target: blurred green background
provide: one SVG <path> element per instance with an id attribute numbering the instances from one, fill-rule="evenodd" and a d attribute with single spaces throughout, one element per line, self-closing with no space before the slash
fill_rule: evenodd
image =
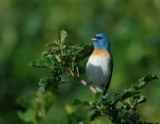
<path id="1" fill-rule="evenodd" d="M 28 63 L 35 60 L 40 57 L 41 52 L 45 49 L 44 45 L 49 42 L 51 42 L 56 39 L 56 31 L 59 30 L 64 29 L 68 32 L 68 36 L 67 40 L 69 44 L 81 43 L 92 44 L 91 37 L 97 33 L 103 32 L 107 35 L 111 43 L 111 52 L 114 59 L 114 66 L 113 75 L 109 91 L 112 92 L 130 87 L 132 84 L 137 82 L 139 78 L 144 76 L 150 73 L 154 73 L 160 75 L 160 8 L 160 0 L 137 0 L 133 1 L 125 0 L 122 1 L 118 0 L 89 0 L 84 2 L 83 0 L 37 0 L 2 0 L 0 6 L 0 124 L 24 124 L 17 116 L 17 111 L 22 109 L 16 102 L 17 97 L 28 94 L 37 90 L 39 86 L 38 85 L 39 79 L 45 75 L 47 75 L 47 71 L 41 69 L 31 68 L 28 67 Z M 51 123 L 65 123 L 66 115 L 64 105 L 71 102 L 75 97 L 84 100 L 92 100 L 92 93 L 78 82 L 74 83 L 64 85 L 59 87 L 59 90 L 55 90 L 56 101 L 49 111 L 48 120 Z M 158 80 L 148 85 L 144 92 L 148 100 L 144 105 L 140 107 L 139 113 L 142 120 L 154 122 L 160 122 L 160 84 Z M 111 123 L 107 117 L 100 117 L 92 122 L 92 124 Z M 86 80 L 86 75 L 83 73 L 82 77 Z M 86 60 L 83 64 L 85 65 Z"/>

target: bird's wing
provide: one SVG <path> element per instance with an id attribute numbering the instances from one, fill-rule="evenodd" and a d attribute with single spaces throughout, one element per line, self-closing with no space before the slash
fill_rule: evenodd
<path id="1" fill-rule="evenodd" d="M 110 60 L 111 64 L 111 73 L 109 79 L 109 80 L 103 93 L 105 95 L 110 85 L 111 77 L 112 77 L 113 65 L 113 60 L 112 55 L 109 56 L 111 56 Z"/>

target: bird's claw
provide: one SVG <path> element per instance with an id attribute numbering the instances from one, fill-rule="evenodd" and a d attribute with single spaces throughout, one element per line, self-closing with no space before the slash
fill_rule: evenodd
<path id="1" fill-rule="evenodd" d="M 90 87 L 93 82 L 89 82 L 91 83 L 87 83 L 86 87 L 89 88 L 90 88 Z"/>

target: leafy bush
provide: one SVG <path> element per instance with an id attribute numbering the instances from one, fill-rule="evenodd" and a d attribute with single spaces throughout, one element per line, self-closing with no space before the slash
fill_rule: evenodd
<path id="1" fill-rule="evenodd" d="M 34 94 L 31 98 L 21 97 L 16 101 L 27 109 L 25 112 L 18 112 L 19 117 L 26 122 L 33 122 L 34 124 L 41 123 L 45 122 L 45 116 L 48 111 L 50 106 L 55 99 L 54 95 L 47 90 L 57 88 L 60 84 L 69 83 L 63 80 L 62 75 L 73 76 L 84 85 L 90 89 L 94 94 L 93 101 L 82 101 L 78 99 L 73 100 L 72 105 L 66 106 L 66 110 L 68 114 L 68 124 L 74 123 L 83 122 L 89 123 L 87 120 L 89 117 L 91 121 L 100 116 L 108 116 L 113 123 L 120 124 L 120 123 L 125 124 L 129 123 L 130 124 L 138 123 L 147 124 L 147 122 L 140 121 L 140 117 L 137 113 L 138 106 L 141 104 L 146 102 L 146 98 L 142 95 L 143 89 L 147 84 L 153 80 L 158 79 L 158 77 L 154 74 L 150 74 L 144 77 L 139 80 L 139 84 L 135 85 L 128 89 L 124 90 L 120 90 L 114 93 L 108 93 L 104 96 L 93 87 L 94 86 L 89 85 L 83 80 L 79 77 L 81 73 L 83 73 L 85 69 L 80 64 L 84 59 L 90 55 L 93 50 L 93 46 L 89 45 L 79 44 L 81 45 L 68 46 L 65 40 L 67 36 L 67 32 L 63 30 L 58 33 L 58 39 L 51 43 L 46 44 L 47 48 L 42 54 L 40 59 L 35 62 L 30 63 L 29 65 L 38 68 L 48 68 L 51 75 L 50 77 L 45 77 L 41 78 L 39 82 L 40 88 L 37 93 Z M 89 112 L 80 113 L 75 110 L 73 106 L 83 107 Z"/>

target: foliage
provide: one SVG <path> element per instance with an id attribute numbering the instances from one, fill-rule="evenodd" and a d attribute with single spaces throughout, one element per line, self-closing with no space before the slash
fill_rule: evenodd
<path id="1" fill-rule="evenodd" d="M 66 31 L 63 30 L 58 33 L 58 40 L 56 40 L 52 43 L 47 44 L 46 47 L 51 46 L 51 48 L 44 51 L 41 56 L 41 59 L 38 60 L 29 64 L 31 66 L 39 68 L 49 68 L 52 75 L 51 77 L 45 77 L 41 78 L 39 84 L 41 90 L 35 95 L 37 96 L 30 99 L 24 99 L 20 98 L 16 101 L 27 108 L 28 108 L 24 113 L 18 112 L 19 117 L 23 120 L 27 122 L 32 122 L 35 124 L 37 123 L 36 118 L 40 117 L 45 120 L 46 107 L 49 107 L 50 103 L 53 103 L 54 97 L 50 100 L 48 99 L 52 96 L 50 92 L 46 94 L 44 93 L 45 89 L 52 88 L 57 88 L 61 84 L 66 83 L 70 83 L 62 81 L 61 75 L 70 75 L 76 77 L 81 83 L 85 85 L 80 78 L 79 75 L 81 69 L 80 62 L 84 60 L 89 54 L 90 56 L 92 49 L 93 51 L 93 46 L 86 45 L 72 46 L 67 46 L 65 43 L 65 39 L 67 35 Z M 158 77 L 154 74 L 149 74 L 139 80 L 139 84 L 135 85 L 128 89 L 124 90 L 120 90 L 115 93 L 107 93 L 104 97 L 100 92 L 96 92 L 93 97 L 93 102 L 87 101 L 83 101 L 76 99 L 72 102 L 72 106 L 68 105 L 65 107 L 68 114 L 67 119 L 68 117 L 68 123 L 77 123 L 82 121 L 86 121 L 89 116 L 91 121 L 100 116 L 108 115 L 111 121 L 116 124 L 128 124 L 126 123 L 132 124 L 136 123 L 147 124 L 147 122 L 140 121 L 140 117 L 137 113 L 138 106 L 141 104 L 146 102 L 146 98 L 142 94 L 142 90 L 147 84 L 153 80 L 158 79 Z M 83 107 L 87 108 L 89 113 L 83 112 L 79 113 L 71 106 Z M 36 101 L 38 98 L 38 102 Z"/>
<path id="2" fill-rule="evenodd" d="M 144 77 L 139 80 L 139 84 L 132 87 L 126 90 L 122 90 L 118 91 L 115 93 L 108 93 L 104 96 L 103 97 L 101 93 L 97 92 L 94 96 L 93 102 L 83 102 L 77 99 L 74 100 L 72 104 L 72 105 L 77 106 L 87 106 L 88 110 L 93 112 L 90 118 L 92 120 L 100 116 L 108 115 L 112 122 L 117 124 L 124 123 L 122 124 L 133 123 L 140 123 L 147 124 L 147 122 L 142 122 L 138 119 L 140 119 L 139 115 L 137 115 L 136 111 L 139 105 L 146 102 L 146 98 L 142 95 L 142 90 L 146 84 L 153 80 L 158 79 L 158 77 L 157 76 L 153 74 L 150 74 Z"/>
<path id="3" fill-rule="evenodd" d="M 65 109 L 67 113 L 67 124 L 74 124 L 83 123 L 88 124 L 89 123 L 89 119 L 90 113 L 89 113 L 86 111 L 80 109 L 76 110 L 74 106 L 70 105 L 65 105 Z"/>
<path id="4" fill-rule="evenodd" d="M 65 43 L 65 39 L 67 35 L 66 31 L 62 30 L 63 31 L 58 32 L 58 40 L 56 40 L 52 43 L 50 43 L 46 44 L 46 46 L 51 48 L 47 48 L 44 52 L 42 52 L 41 58 L 35 62 L 28 63 L 30 67 L 31 66 L 38 68 L 48 68 L 51 75 L 50 77 L 44 77 L 40 79 L 39 83 L 41 92 L 38 91 L 38 95 L 39 94 L 43 92 L 44 96 L 45 94 L 44 90 L 45 91 L 47 89 L 51 89 L 52 90 L 56 88 L 61 84 L 67 83 L 69 83 L 62 80 L 61 76 L 65 74 L 66 75 L 72 75 L 73 77 L 74 73 L 79 76 L 79 73 L 83 72 L 84 70 L 82 66 L 80 66 L 80 62 L 84 60 L 86 57 L 90 55 L 93 50 L 93 46 L 91 45 L 85 45 L 81 44 L 76 46 L 67 46 Z M 26 104 L 25 105 L 24 107 L 28 109 L 24 113 L 20 112 L 18 112 L 19 117 L 26 122 L 32 122 L 35 124 L 37 123 L 37 117 L 38 113 L 42 113 L 42 120 L 45 121 L 45 114 L 47 110 L 45 110 L 46 105 L 48 104 L 45 105 L 41 103 L 38 105 L 37 103 L 36 106 L 34 103 L 35 99 L 40 99 L 36 97 L 33 99 L 28 99 L 25 97 L 23 97 L 18 99 L 18 103 L 22 105 Z M 68 119 L 68 123 L 75 123 L 82 120 L 83 122 L 88 114 L 85 112 L 81 112 L 84 114 L 82 114 L 74 112 L 72 113 L 68 113 L 67 117 Z M 43 112 L 39 112 L 40 109 L 38 108 L 39 106 L 43 108 Z M 41 97 L 41 100 L 45 100 L 43 102 L 46 100 Z M 34 104 L 34 106 L 35 107 L 29 106 L 33 104 Z M 38 122 L 39 123 L 42 121 Z"/>
<path id="5" fill-rule="evenodd" d="M 50 92 L 49 91 L 45 92 L 44 92 L 40 90 L 39 90 L 35 93 L 31 94 L 27 96 L 22 96 L 17 99 L 17 103 L 24 107 L 25 109 L 26 107 L 26 111 L 24 112 L 18 111 L 18 115 L 20 118 L 21 119 L 26 122 L 32 122 L 34 124 L 43 124 L 43 123 L 46 119 L 46 115 L 49 109 L 55 100 L 55 96 Z"/>
<path id="6" fill-rule="evenodd" d="M 41 58 L 35 62 L 29 63 L 30 66 L 33 66 L 39 68 L 48 68 L 51 70 L 49 71 L 52 75 L 51 77 L 47 77 L 41 78 L 39 84 L 41 87 L 42 88 L 47 88 L 45 89 L 52 88 L 56 88 L 61 84 L 66 83 L 68 82 L 64 82 L 61 77 L 62 74 L 71 75 L 70 71 L 72 70 L 75 74 L 79 75 L 80 72 L 84 72 L 82 71 L 84 70 L 82 66 L 80 66 L 80 62 L 90 55 L 93 50 L 93 46 L 91 45 L 82 45 L 82 44 L 75 46 L 67 46 L 65 43 L 65 39 L 67 35 L 66 31 L 62 30 L 63 31 L 58 32 L 58 40 L 56 40 L 52 43 L 49 43 L 45 45 L 52 48 L 47 49 L 42 53 Z"/>
<path id="7" fill-rule="evenodd" d="M 28 61 L 32 61 L 39 56 L 46 41 L 52 41 L 56 36 L 56 31 L 65 28 L 69 35 L 67 38 L 68 43 L 72 45 L 79 43 L 92 44 L 89 38 L 99 32 L 105 33 L 111 41 L 111 50 L 114 60 L 114 66 L 112 82 L 109 91 L 116 91 L 125 87 L 130 87 L 131 83 L 136 81 L 140 76 L 152 73 L 160 74 L 159 67 L 160 63 L 160 59 L 159 55 L 160 51 L 160 27 L 159 19 L 160 21 L 160 1 L 156 0 L 127 1 L 111 0 L 97 0 L 93 1 L 71 0 L 64 1 L 58 0 L 47 0 L 43 1 L 33 0 L 6 0 L 1 2 L 0 9 L 0 33 L 0 81 L 1 85 L 0 90 L 0 124 L 25 124 L 18 117 L 16 113 L 17 110 L 24 110 L 18 106 L 15 101 L 20 96 L 37 90 L 38 80 L 42 77 L 46 76 L 46 69 L 27 68 Z M 150 84 L 145 90 L 144 94 L 150 99 L 138 109 L 142 119 L 148 121 L 160 122 L 160 99 L 160 84 L 157 80 L 154 84 Z M 69 84 L 61 85 L 60 90 L 56 91 L 55 96 L 58 92 L 58 99 L 53 106 L 57 108 L 59 102 L 64 103 L 78 96 L 77 98 L 85 101 L 92 97 L 92 93 L 87 91 L 87 88 L 76 86 L 79 83 L 75 82 Z M 91 123 L 110 123 L 107 117 L 100 117 Z M 65 114 L 64 109 L 60 114 L 56 114 L 54 118 L 64 120 L 65 116 L 60 116 Z M 54 115 L 54 109 L 50 109 L 50 114 Z M 84 74 L 80 76 L 86 80 L 86 76 Z M 53 118 L 49 118 L 51 124 L 53 119 Z M 64 104 L 60 104 L 61 108 L 63 108 Z M 86 60 L 81 65 L 85 65 Z M 68 96 L 64 98 L 64 93 Z M 71 80 L 71 78 L 67 78 L 67 80 Z M 64 86 L 66 90 L 62 90 Z"/>

